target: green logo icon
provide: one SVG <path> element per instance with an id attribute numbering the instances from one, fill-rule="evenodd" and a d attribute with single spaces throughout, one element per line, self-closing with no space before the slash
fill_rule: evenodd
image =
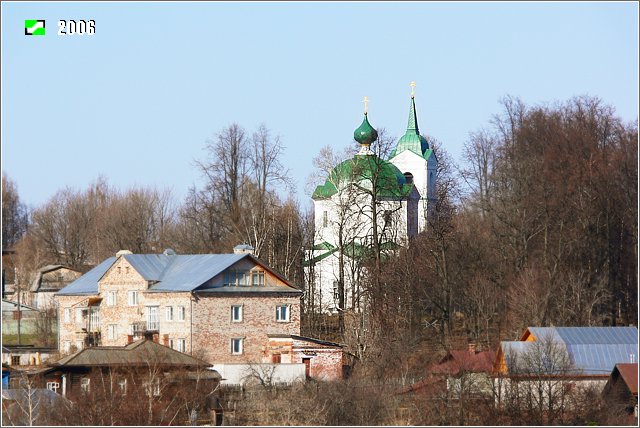
<path id="1" fill-rule="evenodd" d="M 36 36 L 45 36 L 45 20 L 25 20 L 25 35 Z"/>

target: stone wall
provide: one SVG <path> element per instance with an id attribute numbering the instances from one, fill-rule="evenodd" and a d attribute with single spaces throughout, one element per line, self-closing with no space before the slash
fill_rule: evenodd
<path id="1" fill-rule="evenodd" d="M 266 353 L 269 334 L 300 334 L 300 297 L 274 293 L 267 294 L 243 293 L 221 296 L 202 293 L 198 295 L 198 299 L 194 304 L 194 322 L 193 326 L 194 352 L 203 351 L 206 361 L 218 363 L 262 362 Z M 286 305 L 290 308 L 289 321 L 276 321 L 276 309 L 277 305 Z M 243 339 L 243 353 L 236 355 L 231 353 L 231 340 L 235 338 Z M 236 322 L 231 319 L 231 305 L 242 305 L 242 321 Z"/>

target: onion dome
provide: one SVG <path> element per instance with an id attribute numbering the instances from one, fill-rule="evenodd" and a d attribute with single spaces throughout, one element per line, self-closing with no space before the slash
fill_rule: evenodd
<path id="1" fill-rule="evenodd" d="M 367 114 L 365 111 L 363 121 L 361 125 L 354 131 L 354 139 L 362 145 L 370 145 L 378 138 L 378 134 L 376 130 L 371 126 L 368 120 Z"/>

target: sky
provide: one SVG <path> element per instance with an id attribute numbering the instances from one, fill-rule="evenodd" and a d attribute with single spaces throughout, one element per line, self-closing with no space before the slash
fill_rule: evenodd
<path id="1" fill-rule="evenodd" d="M 2 2 L 1 148 L 2 170 L 17 186 L 21 200 L 33 209 L 66 187 L 83 191 L 101 175 L 121 191 L 135 186 L 169 188 L 180 202 L 190 186 L 204 183 L 194 161 L 205 159 L 205 142 L 234 121 L 251 134 L 263 122 L 285 145 L 283 160 L 295 185 L 293 196 L 305 207 L 312 202 L 304 187 L 313 166 L 311 162 L 325 144 L 340 150 L 353 142 L 353 131 L 362 122 L 363 96 L 369 97 L 369 122 L 399 139 L 406 129 L 410 97 L 410 81 L 415 81 L 416 107 L 421 132 L 438 140 L 458 163 L 470 133 L 488 126 L 491 117 L 501 111 L 500 100 L 507 95 L 521 98 L 528 106 L 564 101 L 579 95 L 598 96 L 626 122 L 638 121 L 638 4 L 634 2 L 484 2 L 283 2 L 273 3 L 241 2 Z M 95 20 L 95 35 L 58 35 L 59 20 Z M 25 36 L 25 19 L 45 19 L 46 36 Z"/>

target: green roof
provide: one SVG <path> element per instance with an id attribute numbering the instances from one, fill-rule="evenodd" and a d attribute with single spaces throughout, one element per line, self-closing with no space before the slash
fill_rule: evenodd
<path id="1" fill-rule="evenodd" d="M 372 255 L 373 250 L 373 246 L 365 246 L 353 241 L 351 243 L 345 244 L 343 253 L 350 258 L 361 260 Z M 330 247 L 327 252 L 321 254 L 311 259 L 304 261 L 303 266 L 307 267 L 317 263 L 322 260 L 339 251 L 339 248 L 325 242 L 312 248 L 317 249 L 325 249 L 321 247 L 325 244 Z M 381 243 L 380 249 L 384 252 L 398 249 L 400 246 L 394 242 L 390 241 Z"/>
<path id="2" fill-rule="evenodd" d="M 361 125 L 354 131 L 354 139 L 361 144 L 368 145 L 372 144 L 376 140 L 378 136 L 377 132 L 370 124 L 368 120 L 367 114 L 365 111 L 363 121 Z"/>
<path id="3" fill-rule="evenodd" d="M 328 198 L 337 193 L 339 188 L 349 183 L 364 183 L 359 186 L 366 188 L 372 188 L 372 185 L 366 186 L 367 182 L 371 183 L 375 181 L 377 196 L 388 197 L 406 197 L 411 191 L 412 185 L 406 184 L 406 180 L 402 172 L 394 165 L 388 161 L 382 159 L 375 155 L 361 155 L 357 154 L 352 158 L 344 161 L 338 165 L 330 172 L 329 176 L 323 185 L 317 186 L 312 196 L 313 199 L 323 199 Z"/>
<path id="4" fill-rule="evenodd" d="M 420 135 L 419 130 L 414 98 L 412 95 L 411 100 L 409 116 L 407 129 L 405 135 L 402 136 L 398 142 L 396 147 L 391 154 L 390 159 L 406 150 L 408 150 L 426 159 L 428 159 L 431 153 L 427 154 L 427 152 L 431 152 L 427 141 L 424 137 Z"/>

